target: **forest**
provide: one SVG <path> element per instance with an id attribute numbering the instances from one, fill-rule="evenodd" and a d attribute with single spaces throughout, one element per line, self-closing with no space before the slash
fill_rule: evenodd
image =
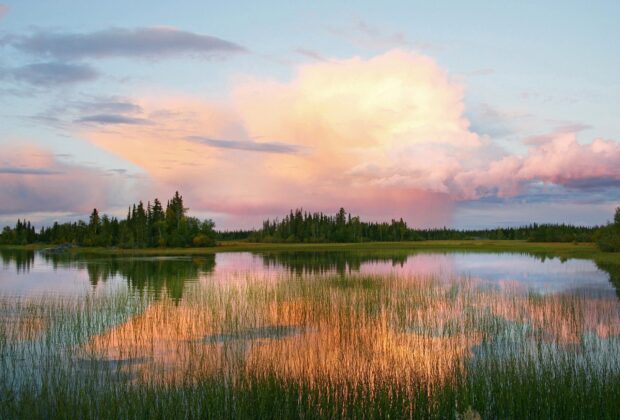
<path id="1" fill-rule="evenodd" d="M 115 247 L 128 248 L 211 246 L 216 245 L 214 223 L 210 220 L 202 220 L 186 215 L 189 209 L 184 206 L 182 197 L 177 191 L 164 208 L 159 199 L 155 198 L 152 203 L 148 202 L 146 206 L 141 202 L 130 207 L 125 219 L 120 220 L 106 215 L 100 215 L 97 209 L 93 210 L 87 222 L 81 220 L 76 222 L 56 223 L 48 227 L 43 227 L 37 232 L 34 226 L 28 221 L 18 220 L 14 228 L 5 227 L 0 234 L 0 244 L 29 244 L 33 243 L 56 244 L 73 244 L 81 246 Z"/>
<path id="2" fill-rule="evenodd" d="M 620 251 L 620 208 L 616 209 L 613 221 L 607 225 L 591 227 L 562 224 L 532 224 L 525 226 L 475 230 L 464 230 L 444 228 L 434 229 L 417 229 L 409 227 L 403 219 L 386 222 L 366 222 L 342 208 L 333 216 L 318 212 L 309 213 L 301 209 L 291 210 L 284 218 L 264 221 L 261 228 L 254 230 L 216 231 L 213 221 L 188 216 L 182 197 L 177 191 L 164 208 L 157 198 L 145 205 L 141 202 L 129 207 L 126 218 L 121 220 L 101 214 L 93 209 L 88 221 L 69 222 L 41 228 L 38 232 L 29 221 L 18 220 L 14 228 L 5 227 L 0 234 L 0 244 L 71 244 L 86 246 L 133 248 L 196 247 L 215 246 L 218 240 L 243 240 L 251 242 L 286 243 L 324 243 L 387 242 L 435 240 L 521 240 L 536 242 L 596 242 L 601 250 L 611 252 Z"/>
<path id="3" fill-rule="evenodd" d="M 445 240 L 473 240 L 478 239 L 501 240 L 524 240 L 540 242 L 592 242 L 596 237 L 600 227 L 589 227 L 560 224 L 532 224 L 528 226 L 477 230 L 463 230 L 443 228 L 437 229 L 411 229 L 402 219 L 379 223 L 375 222 L 362 222 L 359 217 L 348 214 L 342 207 L 335 216 L 329 216 L 322 213 L 307 213 L 300 209 L 291 212 L 281 220 L 266 220 L 260 230 L 245 232 L 248 240 L 256 242 L 335 242 L 396 241 Z M 243 239 L 243 232 L 227 232 L 236 239 Z"/>

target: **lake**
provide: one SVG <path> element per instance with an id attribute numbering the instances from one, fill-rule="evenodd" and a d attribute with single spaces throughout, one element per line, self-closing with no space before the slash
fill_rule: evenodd
<path id="1" fill-rule="evenodd" d="M 404 417 L 469 418 L 484 417 L 616 417 L 620 412 L 620 309 L 616 273 L 589 260 L 546 258 L 507 253 L 430 253 L 393 250 L 308 252 L 226 253 L 187 257 L 87 257 L 4 250 L 0 250 L 0 392 L 0 417 L 65 416 L 77 406 L 86 417 L 130 412 L 141 418 L 154 404 L 162 415 L 229 417 Z"/>

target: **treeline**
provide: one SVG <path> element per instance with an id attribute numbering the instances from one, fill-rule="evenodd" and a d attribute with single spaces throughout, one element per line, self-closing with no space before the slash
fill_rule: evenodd
<path id="1" fill-rule="evenodd" d="M 226 241 L 243 240 L 247 240 L 256 230 L 226 230 L 224 231 L 216 231 L 216 239 L 219 240 Z"/>
<path id="2" fill-rule="evenodd" d="M 348 214 L 342 207 L 335 216 L 329 216 L 319 212 L 312 213 L 304 212 L 299 209 L 291 212 L 281 220 L 267 220 L 263 222 L 262 228 L 250 234 L 248 240 L 255 242 L 339 242 L 388 241 L 420 240 L 403 220 L 393 220 L 389 223 L 370 223 L 360 221 L 359 217 Z"/>
<path id="3" fill-rule="evenodd" d="M 167 203 L 165 209 L 157 198 L 145 205 L 141 202 L 130 207 L 126 218 L 121 220 L 107 215 L 100 215 L 97 209 L 92 211 L 88 222 L 82 221 L 63 223 L 56 223 L 37 232 L 30 222 L 19 220 L 14 228 L 5 227 L 0 235 L 0 244 L 29 244 L 34 243 L 57 244 L 73 244 L 83 246 L 119 247 L 127 248 L 166 247 L 210 246 L 216 245 L 214 223 L 210 220 L 201 221 L 187 215 L 188 208 L 184 207 L 182 196 L 177 192 Z"/>
<path id="4" fill-rule="evenodd" d="M 424 240 L 474 240 L 478 239 L 499 240 L 523 240 L 535 242 L 592 242 L 595 234 L 599 227 L 593 227 L 575 226 L 563 224 L 535 224 L 519 227 L 502 228 L 479 230 L 435 229 L 419 230 L 414 231 Z"/>
<path id="5" fill-rule="evenodd" d="M 384 223 L 362 222 L 357 216 L 353 216 L 342 209 L 334 216 L 329 216 L 322 213 L 309 213 L 299 209 L 292 211 L 281 220 L 266 220 L 260 230 L 247 232 L 240 231 L 229 234 L 236 239 L 246 239 L 256 242 L 305 242 L 309 243 L 332 242 L 397 241 L 440 240 L 473 240 L 477 239 L 500 240 L 523 240 L 539 242 L 593 242 L 598 232 L 606 228 L 577 226 L 562 224 L 533 224 L 522 227 L 478 230 L 438 229 L 412 229 L 402 219 Z"/>
<path id="6" fill-rule="evenodd" d="M 164 208 L 157 198 L 145 205 L 141 202 L 128 208 L 127 218 L 121 220 L 105 215 L 101 216 L 95 208 L 87 222 L 81 221 L 60 224 L 56 223 L 37 232 L 31 222 L 18 220 L 14 228 L 5 227 L 0 234 L 0 244 L 17 244 L 21 245 L 34 243 L 57 244 L 73 244 L 83 246 L 120 247 L 124 248 L 214 246 L 217 240 L 247 240 L 253 242 L 298 243 L 356 242 L 375 241 L 468 240 L 524 240 L 536 242 L 596 242 L 602 251 L 620 251 L 620 208 L 616 209 L 613 223 L 600 227 L 589 227 L 560 224 L 533 224 L 522 227 L 478 230 L 438 229 L 415 229 L 408 227 L 402 218 L 388 222 L 364 222 L 341 208 L 334 217 L 320 212 L 309 213 L 299 209 L 292 211 L 281 220 L 265 220 L 261 229 L 216 232 L 212 221 L 189 217 L 181 196 L 177 191 Z"/>

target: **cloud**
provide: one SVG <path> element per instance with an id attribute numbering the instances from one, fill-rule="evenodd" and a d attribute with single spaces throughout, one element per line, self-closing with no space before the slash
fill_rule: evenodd
<path id="1" fill-rule="evenodd" d="M 259 142 L 249 141 L 227 140 L 220 140 L 197 136 L 191 136 L 187 139 L 198 143 L 207 145 L 213 147 L 225 149 L 249 151 L 254 152 L 276 153 L 291 154 L 295 154 L 300 151 L 300 147 L 295 145 L 275 142 Z"/>
<path id="2" fill-rule="evenodd" d="M 540 138 L 536 143 L 531 144 L 525 156 L 512 155 L 493 161 L 487 165 L 459 173 L 454 180 L 455 189 L 454 194 L 456 199 L 474 199 L 489 194 L 504 196 L 516 195 L 522 191 L 525 185 L 537 182 L 549 183 L 584 190 L 605 185 L 612 186 L 614 181 L 620 181 L 620 144 L 611 140 L 597 139 L 588 144 L 578 144 L 575 133 L 560 131 Z"/>
<path id="3" fill-rule="evenodd" d="M 54 62 L 44 62 L 31 64 L 9 70 L 9 74 L 15 79 L 21 81 L 26 82 L 33 85 L 42 86 L 65 85 L 94 80 L 98 77 L 98 72 L 89 65 Z"/>
<path id="4" fill-rule="evenodd" d="M 127 98 L 119 96 L 94 96 L 81 94 L 74 99 L 54 103 L 46 109 L 36 114 L 25 117 L 37 122 L 65 131 L 75 124 L 92 125 L 117 125 L 121 124 L 144 125 L 153 124 L 144 113 L 142 108 Z"/>
<path id="5" fill-rule="evenodd" d="M 401 32 L 388 33 L 362 20 L 359 20 L 351 26 L 345 27 L 335 27 L 331 26 L 327 28 L 328 32 L 333 35 L 344 39 L 355 45 L 367 48 L 380 48 L 411 47 L 411 44 Z"/>
<path id="6" fill-rule="evenodd" d="M 130 180 L 121 174 L 115 175 L 101 169 L 59 161 L 52 153 L 39 147 L 24 145 L 20 142 L 23 146 L 0 149 L 0 215 L 22 215 L 26 213 L 45 212 L 67 212 L 84 214 L 96 207 L 102 209 L 120 205 L 124 206 L 135 197 L 136 180 Z"/>
<path id="7" fill-rule="evenodd" d="M 298 48 L 294 51 L 298 54 L 311 59 L 319 61 L 329 61 L 329 60 L 319 53 L 315 51 L 308 49 L 302 48 Z"/>
<path id="8" fill-rule="evenodd" d="M 586 126 L 567 126 L 523 145 L 524 154 L 515 154 L 503 149 L 491 137 L 474 132 L 465 112 L 463 87 L 455 81 L 429 57 L 403 50 L 394 50 L 368 59 L 355 58 L 306 64 L 298 67 L 294 77 L 288 82 L 249 77 L 238 80 L 227 99 L 216 103 L 200 97 L 165 95 L 130 99 L 154 125 L 120 125 L 112 132 L 93 125 L 80 127 L 79 136 L 110 152 L 143 168 L 163 195 L 176 188 L 183 191 L 193 210 L 225 214 L 230 227 L 256 225 L 260 218 L 277 216 L 294 207 L 332 212 L 342 206 L 367 218 L 403 217 L 415 226 L 449 226 L 456 203 L 462 201 L 519 196 L 534 192 L 533 185 L 557 185 L 587 196 L 596 188 L 613 188 L 614 180 L 620 180 L 620 144 L 610 140 L 597 139 L 588 144 L 577 143 L 575 130 Z M 283 139 L 283 143 L 217 139 Z M 277 151 L 281 153 L 246 153 L 249 151 Z"/>
<path id="9" fill-rule="evenodd" d="M 6 167 L 0 167 L 0 174 L 30 175 L 53 175 L 62 174 L 62 172 L 53 169 L 41 168 L 16 167 L 15 167 L 10 166 Z"/>
<path id="10" fill-rule="evenodd" d="M 120 114 L 139 113 L 143 111 L 140 106 L 132 102 L 126 98 L 113 96 L 111 97 L 94 97 L 75 102 L 70 103 L 71 107 L 85 113 L 105 113 Z"/>
<path id="11" fill-rule="evenodd" d="M 287 84 L 266 80 L 252 80 L 237 87 L 232 95 L 246 125 L 264 136 L 274 137 L 272 132 L 286 132 L 280 138 L 292 139 L 310 146 L 322 145 L 327 149 L 336 137 L 336 147 L 345 144 L 351 148 L 362 148 L 404 146 L 418 143 L 453 144 L 465 147 L 475 147 L 481 143 L 479 137 L 468 130 L 469 123 L 463 115 L 463 89 L 428 57 L 399 50 L 395 50 L 366 60 L 357 58 L 300 66 L 296 79 Z"/>
<path id="12" fill-rule="evenodd" d="M 154 27 L 133 29 L 115 28 L 87 33 L 41 32 L 29 36 L 17 37 L 9 41 L 13 47 L 25 53 L 62 60 L 71 60 L 93 58 L 126 57 L 163 57 L 193 54 L 204 56 L 245 52 L 244 48 L 234 43 L 213 36 L 203 35 L 171 28 Z"/>
<path id="13" fill-rule="evenodd" d="M 89 115 L 80 118 L 74 121 L 80 123 L 93 123 L 105 125 L 125 124 L 134 125 L 150 125 L 151 121 L 143 118 L 139 118 L 131 117 L 125 115 L 119 114 L 97 114 L 93 115 Z"/>
<path id="14" fill-rule="evenodd" d="M 554 130 L 548 133 L 535 135 L 527 137 L 522 142 L 527 145 L 533 145 L 533 146 L 550 142 L 556 137 L 561 134 L 574 134 L 591 129 L 593 127 L 586 124 L 573 122 L 569 123 L 565 122 L 561 122 Z M 559 123 L 556 121 L 548 121 L 554 123 Z"/>
<path id="15" fill-rule="evenodd" d="M 620 144 L 610 140 L 596 139 L 589 144 L 581 144 L 577 142 L 576 133 L 559 133 L 550 140 L 535 146 L 531 147 L 527 155 L 523 160 L 522 165 L 516 177 L 520 179 L 532 179 L 564 185 L 580 180 L 608 178 L 620 179 Z"/>
<path id="16" fill-rule="evenodd" d="M 620 186 L 620 179 L 612 177 L 607 176 L 605 177 L 596 177 L 583 179 L 579 179 L 571 180 L 565 183 L 567 187 L 576 189 L 581 190 L 581 189 L 590 190 L 603 190 L 612 187 L 616 188 Z"/>
<path id="17" fill-rule="evenodd" d="M 215 103 L 198 98 L 166 96 L 133 99 L 154 122 L 153 126 L 123 126 L 111 133 L 87 126 L 78 134 L 100 147 L 143 168 L 163 191 L 179 187 L 188 198 L 193 196 L 193 209 L 239 215 L 244 213 L 271 217 L 297 206 L 332 212 L 342 205 L 363 215 L 386 218 L 404 216 L 418 225 L 447 224 L 451 206 L 447 192 L 429 189 L 424 179 L 439 178 L 438 174 L 427 174 L 420 168 L 420 179 L 413 183 L 371 183 L 350 174 L 352 169 L 372 163 L 383 169 L 394 163 L 409 165 L 405 157 L 415 153 L 417 147 L 454 148 L 455 154 L 479 148 L 483 139 L 468 130 L 468 122 L 463 116 L 463 89 L 428 57 L 397 50 L 366 60 L 358 58 L 317 63 L 301 66 L 295 78 L 287 83 L 249 78 L 238 83 L 232 92 L 229 100 Z M 263 139 L 283 139 L 284 143 L 216 140 L 221 139 Z M 248 149 L 287 152 L 283 153 L 245 153 Z M 431 167 L 432 160 L 420 156 L 417 161 Z M 431 204 L 443 210 L 430 211 Z"/>
<path id="18" fill-rule="evenodd" d="M 427 42 L 411 41 L 407 37 L 403 32 L 395 32 L 387 31 L 363 20 L 358 20 L 351 25 L 342 27 L 330 26 L 326 28 L 328 33 L 342 39 L 355 46 L 366 49 L 378 49 L 382 50 L 398 48 L 409 49 L 415 48 L 420 50 L 437 49 L 438 45 Z"/>
<path id="19" fill-rule="evenodd" d="M 3 4 L 0 4 L 0 19 L 2 19 L 8 12 L 8 6 Z"/>
<path id="20" fill-rule="evenodd" d="M 485 134 L 496 139 L 510 136 L 518 134 L 533 128 L 535 121 L 534 116 L 527 112 L 520 110 L 504 110 L 498 109 L 486 103 L 484 103 L 467 111 L 467 116 L 471 123 L 471 129 L 476 132 Z"/>

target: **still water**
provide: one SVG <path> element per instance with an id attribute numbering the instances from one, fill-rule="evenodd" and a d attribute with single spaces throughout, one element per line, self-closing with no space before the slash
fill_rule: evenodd
<path id="1" fill-rule="evenodd" d="M 599 267 L 590 260 L 535 257 L 527 254 L 505 253 L 451 253 L 364 252 L 329 252 L 219 253 L 211 255 L 187 257 L 81 257 L 33 252 L 20 252 L 0 250 L 2 265 L 0 269 L 0 296 L 7 297 L 60 296 L 80 296 L 110 294 L 123 290 L 156 298 L 164 295 L 173 299 L 181 299 L 186 289 L 190 292 L 215 282 L 238 282 L 248 278 L 264 280 L 282 278 L 283 274 L 295 277 L 364 275 L 382 277 L 421 278 L 434 278 L 447 281 L 463 278 L 474 279 L 482 283 L 499 287 L 510 284 L 544 294 L 613 295 L 617 292 L 612 282 L 614 275 L 607 267 Z"/>
<path id="2" fill-rule="evenodd" d="M 95 384 L 193 384 L 205 382 L 243 388 L 267 380 L 312 396 L 315 391 L 343 404 L 373 401 L 380 394 L 414 397 L 469 398 L 474 395 L 487 406 L 497 410 L 500 396 L 520 392 L 526 402 L 530 392 L 570 384 L 565 393 L 601 395 L 619 384 L 620 375 L 620 308 L 617 266 L 605 267 L 588 260 L 547 258 L 507 253 L 411 253 L 406 251 L 229 253 L 187 257 L 79 257 L 38 253 L 17 253 L 3 250 L 0 271 L 0 359 L 3 371 L 0 388 L 36 390 L 48 378 L 65 378 L 55 386 L 66 392 Z M 447 395 L 445 389 L 460 389 Z"/>

